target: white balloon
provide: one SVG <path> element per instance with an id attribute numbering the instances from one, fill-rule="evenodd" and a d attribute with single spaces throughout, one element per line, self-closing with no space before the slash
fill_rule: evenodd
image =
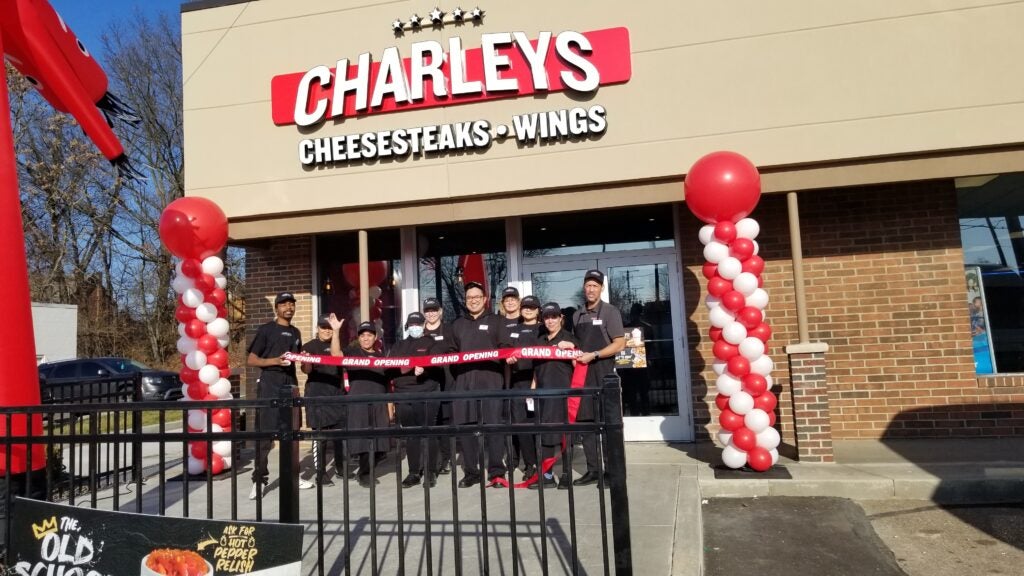
<path id="1" fill-rule="evenodd" d="M 763 375 L 766 380 L 767 384 L 766 389 L 767 391 L 771 391 L 774 385 L 773 379 L 769 374 L 765 374 Z"/>
<path id="2" fill-rule="evenodd" d="M 735 314 L 722 306 L 718 306 L 711 309 L 709 313 L 709 321 L 714 327 L 723 328 L 730 323 L 735 322 Z"/>
<path id="3" fill-rule="evenodd" d="M 723 339 L 727 342 L 734 345 L 738 345 L 747 338 L 747 330 L 739 321 L 734 321 L 724 326 L 722 332 Z"/>
<path id="4" fill-rule="evenodd" d="M 214 275 L 216 287 L 223 289 L 226 289 L 227 285 L 227 281 L 226 277 L 222 274 Z"/>
<path id="5" fill-rule="evenodd" d="M 207 364 L 206 354 L 199 350 L 193 350 L 193 351 L 186 353 L 185 362 L 186 366 L 194 370 L 199 370 Z"/>
<path id="6" fill-rule="evenodd" d="M 226 470 L 231 468 L 232 458 L 229 456 L 222 458 L 223 464 L 224 469 Z"/>
<path id="7" fill-rule="evenodd" d="M 698 237 L 702 245 L 706 245 L 713 240 L 714 236 L 714 231 L 715 225 L 708 224 L 701 227 L 698 233 Z"/>
<path id="8" fill-rule="evenodd" d="M 174 278 L 171 285 L 175 292 L 179 294 L 183 294 L 187 290 L 195 287 L 193 280 L 183 275 L 179 275 Z"/>
<path id="9" fill-rule="evenodd" d="M 213 304 L 207 303 L 201 303 L 196 308 L 196 318 L 203 322 L 209 323 L 217 318 L 217 309 Z"/>
<path id="10" fill-rule="evenodd" d="M 717 264 L 729 256 L 729 249 L 726 244 L 716 241 L 711 241 L 704 247 L 703 254 L 707 261 Z"/>
<path id="11" fill-rule="evenodd" d="M 189 397 L 188 392 L 188 385 L 186 384 L 182 384 L 181 390 L 184 398 L 187 402 L 187 400 L 193 400 Z"/>
<path id="12" fill-rule="evenodd" d="M 740 391 L 730 396 L 729 401 L 729 409 L 740 415 L 745 415 L 754 409 L 754 399 L 748 392 Z"/>
<path id="13" fill-rule="evenodd" d="M 204 431 L 206 430 L 206 410 L 189 410 L 187 422 L 189 427 L 195 430 Z"/>
<path id="14" fill-rule="evenodd" d="M 220 425 L 216 424 L 212 424 L 211 427 L 211 432 L 214 433 L 219 433 L 223 432 L 223 428 Z"/>
<path id="15" fill-rule="evenodd" d="M 761 288 L 756 288 L 751 294 L 746 297 L 746 305 L 762 310 L 767 306 L 769 299 L 767 292 Z"/>
<path id="16" fill-rule="evenodd" d="M 213 442 L 212 446 L 213 452 L 223 457 L 231 455 L 232 449 L 232 442 L 223 440 L 219 441 Z"/>
<path id="17" fill-rule="evenodd" d="M 756 434 L 761 433 L 770 426 L 770 420 L 768 414 L 763 410 L 758 408 L 754 408 L 747 413 L 744 417 L 744 425 Z"/>
<path id="18" fill-rule="evenodd" d="M 197 341 L 187 336 L 181 336 L 177 341 L 177 350 L 182 354 L 188 354 L 197 350 Z"/>
<path id="19" fill-rule="evenodd" d="M 722 259 L 718 264 L 717 272 L 723 279 L 732 280 L 738 277 L 742 272 L 742 263 L 737 259 L 731 256 L 729 256 Z"/>
<path id="20" fill-rule="evenodd" d="M 183 276 L 182 267 L 183 261 L 177 261 L 174 267 L 176 276 Z"/>
<path id="21" fill-rule="evenodd" d="M 731 396 L 741 391 L 742 385 L 741 381 L 726 371 L 716 379 L 716 392 L 726 396 Z"/>
<path id="22" fill-rule="evenodd" d="M 379 298 L 382 293 L 381 287 L 377 286 L 373 286 L 368 289 L 371 303 L 378 298 Z"/>
<path id="23" fill-rule="evenodd" d="M 779 459 L 779 454 L 777 449 L 772 449 L 768 451 L 771 456 L 772 460 L 772 466 L 776 465 Z"/>
<path id="24" fill-rule="evenodd" d="M 753 361 L 764 355 L 765 349 L 764 343 L 760 339 L 753 337 L 748 337 L 738 344 L 740 356 L 741 355 L 749 360 Z"/>
<path id="25" fill-rule="evenodd" d="M 204 303 L 204 297 L 202 292 L 195 288 L 187 288 L 182 295 L 182 303 L 189 308 L 196 308 Z"/>
<path id="26" fill-rule="evenodd" d="M 705 304 L 708 309 L 713 309 L 721 305 L 721 300 L 717 297 L 709 294 L 706 298 Z"/>
<path id="27" fill-rule="evenodd" d="M 757 446 L 764 448 L 767 450 L 773 450 L 780 444 L 781 440 L 779 433 L 774 427 L 769 427 L 756 435 L 756 440 Z"/>
<path id="28" fill-rule="evenodd" d="M 187 334 L 185 330 L 186 326 L 184 323 L 178 323 L 177 329 L 179 334 L 179 337 L 187 337 Z"/>
<path id="29" fill-rule="evenodd" d="M 216 256 L 210 256 L 203 260 L 201 266 L 203 273 L 209 274 L 215 276 L 222 273 L 224 267 L 224 263 L 222 259 Z"/>
<path id="30" fill-rule="evenodd" d="M 746 238 L 753 240 L 757 237 L 760 231 L 760 227 L 757 221 L 752 218 L 745 218 L 740 220 L 735 224 L 737 235 L 737 237 Z"/>
<path id="31" fill-rule="evenodd" d="M 219 347 L 224 348 L 225 350 L 229 347 L 230 343 L 230 338 L 226 336 L 225 337 L 221 337 L 217 338 L 218 343 Z"/>
<path id="32" fill-rule="evenodd" d="M 741 468 L 747 463 L 747 455 L 745 451 L 740 450 L 730 443 L 722 450 L 722 461 L 728 468 L 737 469 Z"/>
<path id="33" fill-rule="evenodd" d="M 216 318 L 209 322 L 206 327 L 207 333 L 217 338 L 225 337 L 229 333 L 230 327 L 229 322 L 223 318 Z"/>
<path id="34" fill-rule="evenodd" d="M 219 397 L 221 397 L 225 394 L 230 394 L 231 388 L 231 384 L 229 380 L 224 378 L 218 378 L 214 383 L 210 384 L 208 389 L 209 393 Z M 217 371 L 219 376 L 219 368 Z"/>
<path id="35" fill-rule="evenodd" d="M 188 459 L 188 473 L 191 475 L 196 475 L 201 473 L 205 471 L 205 461 L 195 458 L 190 455 Z"/>
<path id="36" fill-rule="evenodd" d="M 733 433 L 729 431 L 724 429 L 720 429 L 717 434 L 717 438 L 719 442 L 723 447 L 729 445 L 732 439 Z"/>
<path id="37" fill-rule="evenodd" d="M 198 377 L 201 382 L 208 385 L 215 384 L 220 378 L 220 371 L 218 367 L 211 364 L 207 364 L 200 369 Z"/>
<path id="38" fill-rule="evenodd" d="M 759 243 L 755 240 L 752 241 L 753 247 L 753 255 L 758 255 L 759 253 L 759 248 L 760 250 Z"/>
<path id="39" fill-rule="evenodd" d="M 727 366 L 727 362 L 716 358 L 716 359 L 712 361 L 711 367 L 717 376 L 726 372 Z"/>
<path id="40" fill-rule="evenodd" d="M 764 376 L 768 376 L 774 369 L 774 364 L 770 357 L 763 355 L 751 362 L 751 372 Z"/>
<path id="41" fill-rule="evenodd" d="M 742 272 L 737 275 L 733 281 L 733 288 L 748 298 L 750 296 L 758 289 L 758 279 L 754 274 L 747 272 Z"/>

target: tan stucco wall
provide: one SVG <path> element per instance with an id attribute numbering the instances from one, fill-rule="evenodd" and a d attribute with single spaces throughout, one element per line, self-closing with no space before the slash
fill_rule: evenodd
<path id="1" fill-rule="evenodd" d="M 488 12 L 483 25 L 408 33 L 396 40 L 389 26 L 391 20 L 429 12 L 436 3 L 419 0 L 386 3 L 328 0 L 262 0 L 182 14 L 185 97 L 186 190 L 216 200 L 234 221 L 333 211 L 375 210 L 412 203 L 445 203 L 571 187 L 604 188 L 603 184 L 655 179 L 677 181 L 697 157 L 716 149 L 739 150 L 770 174 L 773 168 L 992 146 L 1013 146 L 1024 142 L 1024 76 L 1015 73 L 1024 50 L 1024 2 L 969 0 L 867 0 L 847 2 L 739 0 L 728 2 L 653 0 L 632 4 L 602 0 L 496 2 L 480 6 Z M 309 135 L 292 126 L 275 126 L 270 115 L 270 80 L 274 75 L 300 71 L 368 51 L 376 56 L 392 44 L 404 52 L 413 41 L 461 36 L 467 47 L 479 46 L 480 33 L 522 30 L 534 38 L 539 30 L 593 30 L 621 26 L 630 28 L 633 76 L 627 84 L 603 87 L 583 100 L 608 110 L 608 132 L 598 140 L 519 149 L 513 141 L 496 142 L 488 152 L 305 171 L 297 159 L 297 144 L 305 138 L 481 119 L 508 124 L 513 115 L 578 106 L 566 93 L 379 115 L 324 124 Z"/>

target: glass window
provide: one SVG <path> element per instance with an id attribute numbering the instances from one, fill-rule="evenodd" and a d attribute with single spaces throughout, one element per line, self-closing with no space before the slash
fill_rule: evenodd
<path id="1" fill-rule="evenodd" d="M 143 370 L 149 370 L 149 366 L 137 361 L 123 358 L 113 358 L 105 361 L 105 362 L 115 373 L 131 373 Z"/>
<path id="2" fill-rule="evenodd" d="M 957 179 L 959 221 L 964 258 L 967 295 L 965 322 L 970 322 L 976 370 L 978 374 L 1009 373 L 1024 372 L 1024 264 L 1024 173 Z"/>
<path id="3" fill-rule="evenodd" d="M 84 377 L 94 377 L 102 375 L 106 375 L 110 373 L 109 369 L 98 363 L 89 361 L 81 363 L 81 375 Z"/>
<path id="4" fill-rule="evenodd" d="M 540 216 L 524 217 L 522 221 L 524 248 L 524 257 L 528 258 L 674 247 L 674 226 L 673 215 L 675 208 L 671 205 L 656 205 L 583 212 L 559 213 Z"/>
<path id="5" fill-rule="evenodd" d="M 74 362 L 70 362 L 65 364 L 60 365 L 55 369 L 53 377 L 58 379 L 65 378 L 74 378 L 78 376 L 78 364 Z"/>
<path id="6" fill-rule="evenodd" d="M 486 293 L 490 296 L 499 293 L 508 283 L 505 225 L 503 219 L 418 227 L 417 232 L 417 243 L 419 274 L 419 292 L 421 301 L 429 297 L 439 298 L 444 310 L 444 319 L 450 322 L 462 314 L 464 310 L 464 283 L 475 280 L 487 287 Z M 495 311 L 500 303 L 490 298 L 491 309 Z"/>
<path id="7" fill-rule="evenodd" d="M 342 345 L 356 344 L 356 329 L 362 320 L 360 309 L 358 250 L 358 237 L 356 231 L 317 236 L 317 262 L 319 274 L 320 314 L 334 313 L 346 321 L 341 336 Z M 368 230 L 367 246 L 369 263 L 370 320 L 377 325 L 379 346 L 386 350 L 402 337 L 401 298 L 400 235 L 398 229 Z M 309 339 L 311 335 L 304 335 L 304 339 Z"/>

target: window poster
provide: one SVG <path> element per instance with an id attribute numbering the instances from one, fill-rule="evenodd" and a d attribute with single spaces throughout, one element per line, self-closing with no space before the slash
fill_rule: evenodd
<path id="1" fill-rule="evenodd" d="M 988 312 L 983 286 L 983 279 L 980 267 L 968 265 L 965 269 L 965 278 L 967 290 L 967 300 L 969 313 L 974 360 L 977 375 L 994 374 L 996 370 Z"/>
<path id="2" fill-rule="evenodd" d="M 615 369 L 638 368 L 647 368 L 647 362 L 644 336 L 642 328 L 637 327 L 635 328 L 627 328 L 625 334 L 626 345 L 624 349 L 617 354 L 615 358 Z"/>

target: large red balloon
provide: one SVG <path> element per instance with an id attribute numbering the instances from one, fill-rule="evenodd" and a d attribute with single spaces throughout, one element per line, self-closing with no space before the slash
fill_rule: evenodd
<path id="1" fill-rule="evenodd" d="M 231 421 L 231 413 L 229 409 L 218 409 L 213 412 L 212 417 L 212 423 L 220 426 L 225 429 L 230 427 Z"/>
<path id="2" fill-rule="evenodd" d="M 226 302 L 227 294 L 226 296 L 226 291 L 220 288 L 214 288 L 205 297 L 204 301 L 210 303 L 219 308 L 223 306 Z"/>
<path id="3" fill-rule="evenodd" d="M 720 221 L 715 226 L 714 233 L 715 239 L 723 243 L 729 244 L 731 242 L 736 239 L 736 228 L 733 222 L 729 221 Z"/>
<path id="4" fill-rule="evenodd" d="M 754 251 L 754 245 L 752 240 L 745 238 L 738 238 L 729 245 L 731 255 L 740 260 L 743 261 L 751 257 Z"/>
<path id="5" fill-rule="evenodd" d="M 765 448 L 759 447 L 755 447 L 747 452 L 747 463 L 754 471 L 763 472 L 771 468 L 772 460 L 770 453 Z M 733 438 L 735 439 L 735 433 Z"/>
<path id="6" fill-rule="evenodd" d="M 221 369 L 227 368 L 228 366 L 229 358 L 227 353 L 224 349 L 220 348 L 211 354 L 207 355 L 207 362 Z"/>
<path id="7" fill-rule="evenodd" d="M 722 336 L 723 328 L 711 327 L 709 330 L 709 335 L 712 341 L 715 342 L 722 340 Z"/>
<path id="8" fill-rule="evenodd" d="M 206 323 L 194 318 L 185 323 L 185 332 L 188 337 L 197 339 L 206 334 L 207 332 Z"/>
<path id="9" fill-rule="evenodd" d="M 383 281 L 387 274 L 387 263 L 384 261 L 370 261 L 368 264 L 368 284 L 370 287 L 377 286 Z M 343 276 L 350 285 L 359 288 L 359 267 L 358 263 L 350 263 L 342 265 L 342 272 Z"/>
<path id="10" fill-rule="evenodd" d="M 164 244 L 171 253 L 181 258 L 189 258 L 204 259 L 222 251 L 228 239 L 228 222 L 226 216 L 219 206 L 210 200 L 202 197 L 190 196 L 175 200 L 164 209 L 159 222 L 159 234 Z"/>
<path id="11" fill-rule="evenodd" d="M 182 305 L 178 305 L 175 312 L 175 317 L 179 322 L 186 323 L 196 318 L 195 313 L 195 309 Z"/>
<path id="12" fill-rule="evenodd" d="M 748 428 L 744 427 L 741 427 L 733 432 L 732 442 L 736 448 L 748 452 L 755 448 L 756 448 L 756 434 Z"/>
<path id="13" fill-rule="evenodd" d="M 763 320 L 763 316 L 761 310 L 750 306 L 746 306 L 737 312 L 736 318 L 748 331 L 758 326 Z"/>
<path id="14" fill-rule="evenodd" d="M 742 261 L 741 268 L 743 272 L 748 272 L 756 276 L 760 276 L 764 270 L 765 264 L 764 260 L 759 255 L 753 255 Z"/>
<path id="15" fill-rule="evenodd" d="M 197 340 L 197 348 L 205 354 L 210 355 L 217 351 L 220 347 L 217 337 L 210 334 L 205 334 Z"/>
<path id="16" fill-rule="evenodd" d="M 744 417 L 737 414 L 730 409 L 727 408 L 722 410 L 719 419 L 720 426 L 724 429 L 733 432 L 744 426 Z"/>
<path id="17" fill-rule="evenodd" d="M 726 220 L 735 222 L 749 215 L 757 205 L 761 193 L 760 178 L 757 170 L 752 163 L 740 154 L 726 151 L 717 151 L 709 154 L 699 159 L 691 168 L 685 177 L 684 190 L 686 204 L 694 215 L 701 220 L 708 223 L 715 223 Z"/>
<path id="18" fill-rule="evenodd" d="M 219 475 L 224 471 L 225 465 L 223 457 L 218 454 L 214 453 L 211 460 L 211 470 L 214 475 Z M 769 461 L 770 463 L 770 456 Z"/>
<path id="19" fill-rule="evenodd" d="M 189 448 L 191 455 L 195 458 L 199 460 L 205 460 L 207 456 L 207 443 L 203 441 L 197 441 L 189 444 Z"/>

